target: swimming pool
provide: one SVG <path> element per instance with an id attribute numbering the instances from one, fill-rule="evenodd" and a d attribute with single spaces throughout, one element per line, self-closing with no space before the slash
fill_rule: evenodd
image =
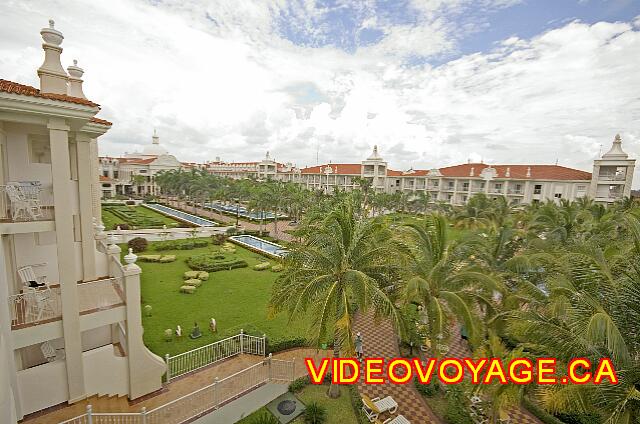
<path id="1" fill-rule="evenodd" d="M 237 213 L 240 217 L 252 219 L 256 220 L 263 219 L 275 219 L 275 214 L 270 212 L 251 212 L 247 210 L 244 206 L 238 206 L 236 211 L 236 205 L 226 205 L 218 203 L 213 203 L 205 202 L 202 206 L 206 209 L 210 209 L 235 215 Z M 285 215 L 278 215 L 278 218 L 285 218 Z"/>
<path id="2" fill-rule="evenodd" d="M 148 204 L 144 203 L 141 205 L 153 210 L 177 219 L 186 222 L 202 227 L 208 227 L 217 226 L 218 224 L 212 221 L 178 210 L 159 204 Z"/>
<path id="3" fill-rule="evenodd" d="M 255 249 L 265 254 L 277 257 L 283 257 L 289 252 L 281 246 L 277 244 L 249 235 L 239 235 L 230 237 L 230 239 L 243 246 Z"/>

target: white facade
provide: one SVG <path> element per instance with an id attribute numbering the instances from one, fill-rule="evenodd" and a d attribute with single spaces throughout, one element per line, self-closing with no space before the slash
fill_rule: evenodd
<path id="1" fill-rule="evenodd" d="M 104 199 L 111 198 L 117 195 L 127 196 L 132 195 L 136 196 L 157 195 L 161 191 L 155 182 L 155 176 L 160 172 L 180 169 L 184 167 L 174 156 L 169 154 L 165 148 L 161 146 L 157 133 L 154 131 L 151 144 L 146 146 L 142 152 L 128 153 L 121 158 L 105 157 L 100 157 L 98 163 L 98 170 L 100 177 L 101 194 Z"/>
<path id="2" fill-rule="evenodd" d="M 134 263 L 124 266 L 120 263 L 118 246 L 108 244 L 99 222 L 99 190 L 97 169 L 97 138 L 108 130 L 112 124 L 95 117 L 99 110 L 98 105 L 86 99 L 82 90 L 82 69 L 75 63 L 65 73 L 60 58 L 63 35 L 51 25 L 41 31 L 44 42 L 45 60 L 39 70 L 40 90 L 0 79 L 0 264 L 0 423 L 11 423 L 31 413 L 62 403 L 73 403 L 93 395 L 116 395 L 136 398 L 159 389 L 165 369 L 164 361 L 147 350 L 142 341 L 139 276 L 141 271 Z M 37 280 L 47 281 L 50 288 L 28 289 L 19 270 L 30 266 Z M 16 187 L 24 196 L 12 195 Z"/>

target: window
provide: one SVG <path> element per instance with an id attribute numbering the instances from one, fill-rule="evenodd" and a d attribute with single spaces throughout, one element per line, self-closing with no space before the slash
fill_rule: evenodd
<path id="1" fill-rule="evenodd" d="M 494 187 L 495 187 L 495 190 L 501 190 L 502 188 L 502 184 L 500 183 L 496 183 Z"/>
<path id="2" fill-rule="evenodd" d="M 558 199 L 562 198 L 562 193 L 556 193 L 555 192 L 554 197 Z"/>
<path id="3" fill-rule="evenodd" d="M 105 177 L 109 177 L 109 172 L 108 170 L 104 170 L 102 173 L 103 176 Z"/>
<path id="4" fill-rule="evenodd" d="M 118 175 L 119 175 L 118 171 L 113 171 L 113 177 L 114 179 L 118 179 Z"/>
<path id="5" fill-rule="evenodd" d="M 453 189 L 454 188 L 454 184 L 456 184 L 452 181 L 451 181 L 449 182 L 448 183 L 448 187 L 449 189 Z"/>
<path id="6" fill-rule="evenodd" d="M 539 199 L 533 199 L 532 202 L 532 204 L 539 204 Z"/>
<path id="7" fill-rule="evenodd" d="M 469 182 L 465 182 L 464 184 L 463 182 L 463 190 L 468 190 L 469 188 Z"/>
<path id="8" fill-rule="evenodd" d="M 31 136 L 29 139 L 29 151 L 31 163 L 51 164 L 51 153 L 49 141 L 48 137 L 44 136 Z"/>
<path id="9" fill-rule="evenodd" d="M 139 173 L 142 174 L 146 174 L 147 172 L 147 170 L 143 169 L 139 170 Z"/>
<path id="10" fill-rule="evenodd" d="M 534 194 L 541 194 L 542 189 L 542 185 L 540 184 L 538 184 L 534 186 Z"/>
<path id="11" fill-rule="evenodd" d="M 577 187 L 577 191 L 579 192 L 583 192 L 586 191 L 586 186 L 584 185 L 578 185 Z"/>
<path id="12" fill-rule="evenodd" d="M 469 196 L 464 195 L 463 198 L 463 202 L 466 202 L 468 197 Z"/>

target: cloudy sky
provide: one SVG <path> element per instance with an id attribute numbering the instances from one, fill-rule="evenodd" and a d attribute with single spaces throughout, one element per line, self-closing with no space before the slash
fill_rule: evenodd
<path id="1" fill-rule="evenodd" d="M 640 0 L 222 0 L 210 1 L 180 0 L 42 1 L 4 0 L 0 5 L 0 78 L 38 86 L 36 71 L 43 59 L 39 31 L 51 17 L 64 35 L 63 66 L 68 66 L 75 57 L 86 71 L 84 90 L 88 97 L 102 105 L 101 117 L 115 122 L 112 130 L 100 139 L 101 154 L 116 155 L 141 149 L 156 127 L 166 148 L 183 161 L 260 159 L 268 149 L 277 160 L 302 166 L 328 162 L 360 162 L 375 144 L 394 169 L 429 168 L 479 160 L 489 163 L 555 163 L 590 170 L 592 159 L 620 133 L 627 151 L 640 159 Z"/>

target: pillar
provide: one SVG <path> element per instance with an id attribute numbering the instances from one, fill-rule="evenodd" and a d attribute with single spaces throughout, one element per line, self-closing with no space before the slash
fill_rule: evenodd
<path id="1" fill-rule="evenodd" d="M 74 241 L 72 194 L 68 132 L 69 128 L 63 119 L 51 119 L 48 124 L 50 140 L 51 156 L 51 166 L 54 202 L 54 214 L 56 229 L 58 267 L 62 306 L 62 320 L 66 361 L 70 365 L 66 367 L 69 393 L 69 402 L 72 403 L 86 398 L 84 379 L 77 283 L 75 277 L 77 268 Z"/>
<path id="2" fill-rule="evenodd" d="M 90 138 L 79 134 L 76 138 L 77 144 L 77 153 L 79 205 L 81 233 L 82 267 L 83 281 L 90 281 L 96 279 L 95 244 L 93 230 L 93 194 L 92 192 L 93 184 L 91 167 L 96 165 L 91 161 L 91 153 Z"/>

